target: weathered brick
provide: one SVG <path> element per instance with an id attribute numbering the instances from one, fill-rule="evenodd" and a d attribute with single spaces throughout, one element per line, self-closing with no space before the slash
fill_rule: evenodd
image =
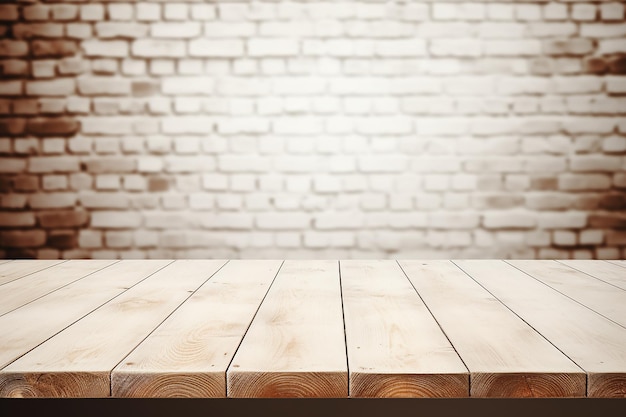
<path id="1" fill-rule="evenodd" d="M 78 91 L 83 95 L 127 95 L 131 93 L 131 83 L 129 79 L 125 78 L 101 76 L 97 77 L 90 76 L 78 77 Z"/>
<path id="2" fill-rule="evenodd" d="M 299 45 L 297 41 L 293 39 L 250 39 L 247 44 L 247 51 L 250 56 L 285 56 L 296 55 L 299 50 Z"/>
<path id="3" fill-rule="evenodd" d="M 626 229 L 626 214 L 622 213 L 593 213 L 589 215 L 589 226 L 594 228 L 609 229 L 613 228 L 620 229 Z"/>
<path id="4" fill-rule="evenodd" d="M 546 212 L 537 214 L 538 227 L 544 229 L 577 229 L 586 227 L 588 214 L 585 212 L 565 211 L 567 212 Z M 593 226 L 590 221 L 588 225 Z"/>
<path id="5" fill-rule="evenodd" d="M 601 209 L 614 211 L 622 211 L 626 210 L 626 194 L 620 194 L 614 193 L 616 194 L 606 194 L 602 196 L 599 202 L 599 206 Z"/>
<path id="6" fill-rule="evenodd" d="M 114 57 L 123 58 L 128 56 L 129 47 L 127 41 L 115 40 L 110 41 L 94 40 L 90 40 L 80 43 L 85 56 L 92 57 Z"/>
<path id="7" fill-rule="evenodd" d="M 78 242 L 76 232 L 71 230 L 53 230 L 48 233 L 46 242 L 46 246 L 52 247 L 58 249 L 71 249 L 76 247 Z"/>
<path id="8" fill-rule="evenodd" d="M 27 24 L 17 24 L 13 25 L 13 34 L 15 38 L 20 39 L 43 38 L 58 38 L 63 37 L 63 25 L 59 24 L 45 23 L 31 23 Z"/>
<path id="9" fill-rule="evenodd" d="M 132 42 L 132 55 L 139 57 L 155 58 L 162 57 L 184 57 L 186 54 L 186 46 L 184 41 L 176 40 L 163 40 L 142 39 Z"/>
<path id="10" fill-rule="evenodd" d="M 71 135 L 77 132 L 79 128 L 79 124 L 77 120 L 67 117 L 56 117 L 54 118 L 36 118 L 28 119 L 26 127 L 26 131 L 34 135 L 41 136 Z"/>
<path id="11" fill-rule="evenodd" d="M 74 55 L 78 52 L 77 44 L 73 41 L 59 40 L 50 41 L 44 40 L 35 40 L 31 42 L 31 50 L 34 56 L 39 57 L 62 57 Z"/>
<path id="12" fill-rule="evenodd" d="M 27 42 L 20 40 L 0 39 L 0 57 L 18 57 L 27 55 L 29 50 Z"/>
<path id="13" fill-rule="evenodd" d="M 37 216 L 40 226 L 46 228 L 70 228 L 84 226 L 88 221 L 89 216 L 87 212 L 83 210 L 57 210 L 53 211 L 47 211 L 39 212 Z"/>
<path id="14" fill-rule="evenodd" d="M 9 248 L 30 248 L 43 246 L 46 241 L 46 235 L 44 231 L 40 230 L 14 230 L 10 231 L 0 231 L 0 247 Z"/>
<path id="15" fill-rule="evenodd" d="M 67 208 L 71 208 L 74 206 L 77 199 L 76 195 L 72 193 L 60 192 L 54 193 L 43 193 L 33 194 L 29 196 L 29 204 L 32 209 L 48 209 Z"/>
<path id="16" fill-rule="evenodd" d="M 30 81 L 26 83 L 26 95 L 45 96 L 67 96 L 73 94 L 75 90 L 75 81 L 71 78 L 57 78 L 57 79 L 42 81 Z"/>
<path id="17" fill-rule="evenodd" d="M 0 211 L 0 228 L 9 227 L 30 227 L 35 225 L 35 215 L 31 212 L 20 212 Z"/>

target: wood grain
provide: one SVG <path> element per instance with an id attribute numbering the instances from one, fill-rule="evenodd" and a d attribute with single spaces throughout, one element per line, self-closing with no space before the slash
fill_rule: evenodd
<path id="1" fill-rule="evenodd" d="M 0 317 L 0 370 L 16 359 L 92 311 L 171 262 L 159 260 L 126 260 L 113 265 L 72 283 Z"/>
<path id="2" fill-rule="evenodd" d="M 0 372 L 0 396 L 16 397 L 29 396 L 58 397 L 110 397 L 110 374 L 112 369 L 194 291 L 223 265 L 226 261 L 175 261 L 40 345 L 8 366 Z"/>
<path id="3" fill-rule="evenodd" d="M 626 328 L 626 291 L 616 290 L 614 286 L 571 268 L 558 262 L 550 260 L 541 261 L 529 260 L 516 260 L 507 262 L 545 284 L 621 325 Z"/>
<path id="4" fill-rule="evenodd" d="M 626 268 L 626 260 L 610 260 L 606 262 L 609 262 L 616 265 Z"/>
<path id="5" fill-rule="evenodd" d="M 115 263 L 115 261 L 105 260 L 72 260 L 45 269 L 26 276 L 18 280 L 12 281 L 5 284 L 0 287 L 0 315 L 4 314 L 73 282 Z"/>
<path id="6" fill-rule="evenodd" d="M 418 292 L 437 320 L 471 373 L 471 396 L 478 397 L 572 397 L 585 395 L 585 373 L 529 326 L 449 261 L 399 261 L 402 267 Z"/>
<path id="7" fill-rule="evenodd" d="M 558 260 L 558 262 L 580 271 L 601 280 L 620 288 L 626 290 L 626 274 L 621 266 L 606 262 L 600 262 L 593 260 Z"/>
<path id="8" fill-rule="evenodd" d="M 626 329 L 549 287 L 502 261 L 489 261 L 468 260 L 454 262 L 528 323 L 589 374 L 587 396 L 594 397 L 623 397 L 626 387 Z"/>
<path id="9" fill-rule="evenodd" d="M 347 368 L 338 265 L 338 261 L 285 261 L 243 340 L 227 372 L 228 397 L 347 397 L 348 391 Z"/>
<path id="10" fill-rule="evenodd" d="M 467 397 L 469 393 L 469 373 L 436 322 L 395 261 L 340 261 L 340 267 L 348 362 L 350 374 L 350 397 Z"/>
<path id="11" fill-rule="evenodd" d="M 0 264 L 0 286 L 31 274 L 61 263 L 66 261 L 58 260 L 39 260 L 35 261 L 31 260 L 16 260 Z"/>
<path id="12" fill-rule="evenodd" d="M 226 397 L 226 370 L 253 317 L 282 263 L 278 261 L 267 260 L 231 261 L 206 283 L 112 371 L 112 395 L 116 397 Z"/>

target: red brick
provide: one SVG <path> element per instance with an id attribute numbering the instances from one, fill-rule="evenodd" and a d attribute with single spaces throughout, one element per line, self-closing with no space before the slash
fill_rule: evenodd
<path id="1" fill-rule="evenodd" d="M 44 231 L 40 230 L 12 230 L 10 231 L 6 231 L 0 232 L 0 247 L 11 248 L 31 248 L 43 246 L 46 241 L 46 235 Z"/>
<path id="2" fill-rule="evenodd" d="M 610 72 L 614 74 L 626 74 L 626 56 L 620 56 L 611 60 L 609 64 Z"/>
<path id="3" fill-rule="evenodd" d="M 88 214 L 86 211 L 78 210 L 63 210 L 61 211 L 46 211 L 38 213 L 38 218 L 40 226 L 46 228 L 62 228 L 77 227 L 85 225 L 88 220 Z"/>
<path id="4" fill-rule="evenodd" d="M 0 227 L 26 227 L 35 225 L 35 215 L 31 212 L 10 212 L 0 211 Z"/>
<path id="5" fill-rule="evenodd" d="M 626 211 L 626 194 L 621 193 L 619 194 L 607 194 L 601 197 L 599 204 L 599 208 L 607 210 L 615 210 Z"/>
<path id="6" fill-rule="evenodd" d="M 11 57 L 24 56 L 28 54 L 28 42 L 19 40 L 14 40 L 0 39 L 0 57 Z"/>
<path id="7" fill-rule="evenodd" d="M 610 231 L 606 233 L 607 245 L 621 245 L 626 246 L 626 232 L 620 231 Z"/>
<path id="8" fill-rule="evenodd" d="M 26 175 L 21 175 L 13 178 L 13 188 L 17 191 L 27 191 L 25 192 L 35 191 L 39 189 L 39 177 Z M 24 159 L 24 164 L 26 161 Z M 0 166 L 2 165 L 0 162 Z"/>
<path id="9" fill-rule="evenodd" d="M 583 62 L 585 72 L 593 74 L 602 74 L 606 73 L 609 68 L 606 61 L 602 58 L 598 57 L 587 57 Z"/>
<path id="10" fill-rule="evenodd" d="M 589 217 L 589 226 L 596 228 L 613 228 L 622 229 L 626 228 L 626 214 L 622 213 L 617 213 L 613 214 L 606 213 L 608 214 L 591 214 Z"/>
<path id="11" fill-rule="evenodd" d="M 79 124 L 77 120 L 69 117 L 57 117 L 55 118 L 36 118 L 28 120 L 26 131 L 29 133 L 40 136 L 74 135 L 79 129 Z"/>
<path id="12" fill-rule="evenodd" d="M 0 135 L 18 135 L 23 133 L 27 122 L 23 119 L 11 118 L 4 119 L 0 119 Z"/>
<path id="13" fill-rule="evenodd" d="M 36 40 L 31 43 L 32 54 L 37 57 L 62 57 L 74 55 L 76 54 L 78 50 L 76 42 L 72 41 L 56 40 L 52 41 Z"/>
<path id="14" fill-rule="evenodd" d="M 13 35 L 19 39 L 42 38 L 57 38 L 63 36 L 63 25 L 50 23 L 37 23 L 33 24 L 15 24 L 13 27 Z"/>
<path id="15" fill-rule="evenodd" d="M 47 238 L 46 245 L 54 248 L 61 249 L 71 249 L 77 247 L 77 236 L 75 231 L 69 230 L 55 230 L 50 232 Z"/>
<path id="16" fill-rule="evenodd" d="M 17 5 L 7 4 L 2 4 L 0 7 L 0 21 L 15 21 L 19 19 L 19 11 Z"/>
<path id="17" fill-rule="evenodd" d="M 26 159 L 18 158 L 0 158 L 0 173 L 4 174 L 9 173 L 18 173 L 24 171 L 26 164 Z"/>

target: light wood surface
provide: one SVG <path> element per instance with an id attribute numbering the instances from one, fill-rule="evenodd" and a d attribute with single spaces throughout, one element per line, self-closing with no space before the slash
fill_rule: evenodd
<path id="1" fill-rule="evenodd" d="M 623 267 L 607 262 L 600 262 L 592 260 L 559 260 L 558 262 L 580 271 L 601 280 L 609 283 L 622 289 L 626 290 L 626 274 Z"/>
<path id="2" fill-rule="evenodd" d="M 347 363 L 339 277 L 339 266 L 337 261 L 285 261 L 239 348 L 227 373 L 228 395 L 232 397 L 346 397 L 348 393 Z"/>
<path id="3" fill-rule="evenodd" d="M 466 368 L 426 307 L 396 262 L 391 261 L 341 261 L 341 281 L 344 311 L 348 362 L 350 373 L 350 397 L 463 397 L 469 395 L 469 375 Z"/>
<path id="4" fill-rule="evenodd" d="M 587 397 L 623 397 L 626 392 L 626 329 L 520 271 L 503 261 L 466 260 L 454 262 L 500 300 L 588 373 Z"/>
<path id="5" fill-rule="evenodd" d="M 117 263 L 53 292 L 0 317 L 0 332 L 2 339 L 0 346 L 0 369 L 4 368 L 8 364 L 89 313 L 171 262 L 158 260 L 145 260 L 137 261 L 130 260 Z M 0 370 L 0 397 L 2 395 L 2 375 Z"/>
<path id="6" fill-rule="evenodd" d="M 105 260 L 72 260 L 39 271 L 7 283 L 1 286 L 0 297 L 0 315 L 4 314 L 75 281 L 85 277 L 97 271 L 115 263 L 115 261 Z"/>
<path id="7" fill-rule="evenodd" d="M 439 261 L 233 260 L 132 260 L 64 261 L 0 260 L 0 274 L 6 281 L 0 285 L 0 397 L 377 397 L 540 397 L 551 396 L 626 397 L 626 291 L 620 287 L 626 272 L 625 261 L 512 261 L 495 260 Z"/>
<path id="8" fill-rule="evenodd" d="M 506 261 L 517 268 L 565 295 L 626 328 L 626 291 L 615 291 L 615 287 L 603 281 L 590 276 L 553 260 L 537 261 L 529 260 Z"/>
<path id="9" fill-rule="evenodd" d="M 15 280 L 64 262 L 60 260 L 43 260 L 35 262 L 28 260 L 16 260 L 5 262 L 0 264 L 0 285 L 2 285 Z"/>
<path id="10" fill-rule="evenodd" d="M 254 315 L 281 265 L 281 261 L 264 260 L 248 261 L 235 260 L 230 262 L 205 284 L 112 371 L 112 394 L 116 397 L 226 397 L 226 370 Z"/>
<path id="11" fill-rule="evenodd" d="M 434 315 L 471 372 L 471 395 L 478 397 L 569 397 L 585 395 L 585 373 L 529 326 L 449 261 L 437 261 L 399 261 L 401 266 Z"/>
<path id="12" fill-rule="evenodd" d="M 1 371 L 4 396 L 77 397 L 106 397 L 110 395 L 110 372 L 124 357 L 201 285 L 223 265 L 225 261 L 179 261 L 172 263 L 50 339 L 15 361 Z"/>

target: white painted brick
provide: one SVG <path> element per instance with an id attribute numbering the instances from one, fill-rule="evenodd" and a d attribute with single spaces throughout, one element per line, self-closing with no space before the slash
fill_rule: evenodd
<path id="1" fill-rule="evenodd" d="M 161 19 L 161 5 L 159 4 L 144 2 L 135 4 L 135 15 L 138 21 L 157 21 Z"/>
<path id="2" fill-rule="evenodd" d="M 543 6 L 543 16 L 545 20 L 566 20 L 568 16 L 567 4 L 553 2 L 547 4 Z"/>
<path id="3" fill-rule="evenodd" d="M 252 36 L 255 32 L 255 25 L 248 22 L 221 22 L 217 21 L 204 24 L 204 36 L 211 38 L 228 38 L 247 37 Z"/>
<path id="4" fill-rule="evenodd" d="M 150 33 L 153 38 L 191 38 L 199 36 L 201 32 L 201 27 L 199 23 L 192 22 L 178 23 L 165 23 L 162 22 L 158 23 L 153 23 L 150 27 Z"/>
<path id="5" fill-rule="evenodd" d="M 131 21 L 134 17 L 134 9 L 132 4 L 120 3 L 121 4 L 112 3 L 107 5 L 109 19 L 117 21 Z"/>
<path id="6" fill-rule="evenodd" d="M 477 39 L 433 39 L 430 43 L 430 51 L 432 55 L 438 57 L 442 56 L 463 57 L 477 57 L 482 55 L 483 45 L 481 41 Z"/>
<path id="7" fill-rule="evenodd" d="M 184 57 L 186 54 L 186 47 L 184 41 L 174 40 L 162 40 L 140 39 L 142 40 L 137 40 L 132 43 L 132 55 L 139 57 Z"/>
<path id="8" fill-rule="evenodd" d="M 183 3 L 165 3 L 163 13 L 166 20 L 184 21 L 187 20 L 189 13 L 189 8 L 187 4 Z"/>
<path id="9" fill-rule="evenodd" d="M 534 21 L 541 20 L 541 6 L 538 4 L 516 4 L 515 7 L 515 15 L 518 20 L 525 21 Z"/>
<path id="10" fill-rule="evenodd" d="M 31 72 L 34 78 L 50 78 L 55 76 L 56 70 L 56 60 L 38 60 L 31 62 Z"/>
<path id="11" fill-rule="evenodd" d="M 297 54 L 299 50 L 299 46 L 297 40 L 291 39 L 250 39 L 247 43 L 247 48 L 249 56 L 288 56 Z"/>
<path id="12" fill-rule="evenodd" d="M 378 56 L 387 57 L 401 57 L 424 56 L 427 52 L 425 40 L 417 39 L 412 39 L 408 40 L 392 40 L 376 41 L 375 46 L 375 51 Z"/>
<path id="13" fill-rule="evenodd" d="M 487 4 L 487 17 L 492 20 L 514 20 L 514 4 L 495 3 L 497 4 Z"/>
<path id="14" fill-rule="evenodd" d="M 622 39 L 604 39 L 599 41 L 599 44 L 597 52 L 599 54 L 607 54 L 622 53 L 626 53 L 626 42 Z"/>
<path id="15" fill-rule="evenodd" d="M 116 229 L 135 228 L 140 226 L 142 221 L 141 216 L 138 212 L 126 211 L 95 211 L 91 213 L 91 226 L 95 228 L 107 228 Z"/>
<path id="16" fill-rule="evenodd" d="M 213 92 L 215 82 L 213 78 L 209 77 L 199 77 L 182 76 L 178 77 L 163 77 L 161 85 L 163 94 L 172 95 L 177 95 L 181 94 L 188 95 L 207 95 Z"/>
<path id="17" fill-rule="evenodd" d="M 128 56 L 129 47 L 127 41 L 115 40 L 111 41 L 89 40 L 81 43 L 85 56 L 94 57 L 117 57 L 122 58 Z"/>
<path id="18" fill-rule="evenodd" d="M 206 57 L 235 57 L 243 55 L 244 51 L 244 45 L 242 41 L 238 40 L 218 40 L 196 39 L 189 42 L 189 53 L 191 56 Z"/>
<path id="19" fill-rule="evenodd" d="M 80 19 L 86 21 L 99 21 L 104 20 L 105 12 L 104 5 L 100 4 L 89 4 L 85 5 L 80 5 Z"/>
<path id="20" fill-rule="evenodd" d="M 74 93 L 76 83 L 74 79 L 70 78 L 58 78 L 58 79 L 39 81 L 30 81 L 26 83 L 26 95 L 47 96 L 66 96 Z"/>
<path id="21" fill-rule="evenodd" d="M 537 40 L 519 40 L 515 41 L 501 40 L 492 40 L 484 42 L 484 51 L 486 55 L 503 56 L 529 56 L 541 54 L 541 43 Z"/>
<path id="22" fill-rule="evenodd" d="M 600 3 L 600 11 L 601 19 L 607 21 L 618 21 L 624 19 L 624 11 L 625 7 L 623 3 L 619 2 L 609 2 L 605 3 Z"/>
<path id="23" fill-rule="evenodd" d="M 432 15 L 435 20 L 453 20 L 459 17 L 460 10 L 456 4 L 446 3 L 433 3 L 431 7 L 432 7 Z"/>
<path id="24" fill-rule="evenodd" d="M 276 78 L 273 82 L 273 92 L 279 95 L 306 95 L 319 94 L 325 91 L 326 84 L 326 80 L 322 78 L 304 77 L 292 77 L 288 78 Z"/>
<path id="25" fill-rule="evenodd" d="M 592 21 L 596 19 L 597 9 L 596 5 L 592 4 L 584 4 L 578 3 L 580 4 L 573 4 L 571 7 L 571 18 L 576 21 Z"/>
<path id="26" fill-rule="evenodd" d="M 286 134 L 305 135 L 321 133 L 323 128 L 323 120 L 317 118 L 307 117 L 293 117 L 289 118 L 277 118 L 273 120 L 273 132 L 280 134 Z"/>
<path id="27" fill-rule="evenodd" d="M 612 93 L 616 93 L 618 94 L 626 92 L 626 76 L 610 76 L 606 78 L 606 88 L 607 92 Z"/>
<path id="28" fill-rule="evenodd" d="M 215 19 L 217 15 L 217 11 L 215 6 L 210 4 L 192 4 L 190 12 L 191 14 L 191 18 L 194 20 L 206 21 Z"/>
<path id="29" fill-rule="evenodd" d="M 310 214 L 295 212 L 289 213 L 261 213 L 256 216 L 256 224 L 259 229 L 279 230 L 300 229 L 308 229 L 312 220 Z"/>

